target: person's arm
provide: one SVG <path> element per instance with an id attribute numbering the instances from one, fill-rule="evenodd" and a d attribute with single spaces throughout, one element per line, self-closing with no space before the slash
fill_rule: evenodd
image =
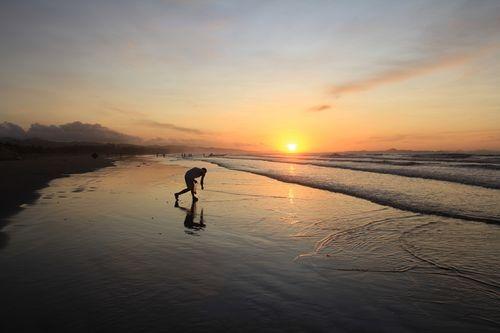
<path id="1" fill-rule="evenodd" d="M 203 191 L 204 189 L 204 179 L 205 175 L 202 175 L 201 180 L 201 187 Z"/>

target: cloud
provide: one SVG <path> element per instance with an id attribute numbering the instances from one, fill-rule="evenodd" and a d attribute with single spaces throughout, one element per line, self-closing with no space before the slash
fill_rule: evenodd
<path id="1" fill-rule="evenodd" d="M 35 138 L 52 141 L 61 142 L 88 142 L 111 143 L 140 143 L 143 139 L 112 130 L 99 124 L 88 124 L 77 121 L 60 125 L 45 125 L 37 123 L 31 125 L 26 131 L 18 125 L 12 123 L 6 122 L 0 124 L 0 138 L 4 137 L 19 139 Z"/>
<path id="2" fill-rule="evenodd" d="M 424 75 L 434 71 L 461 65 L 481 55 L 481 53 L 476 53 L 445 56 L 441 58 L 414 61 L 399 65 L 393 65 L 391 69 L 383 72 L 377 73 L 372 76 L 363 78 L 358 80 L 335 86 L 330 90 L 333 94 L 338 95 L 369 90 L 377 87 L 381 85 L 393 83 L 406 80 L 415 77 Z"/>
<path id="3" fill-rule="evenodd" d="M 88 124 L 77 121 L 61 125 L 44 125 L 36 123 L 30 126 L 25 135 L 28 138 L 37 138 L 51 141 L 68 142 L 76 141 L 81 142 L 119 143 L 136 143 L 141 141 L 141 139 L 137 137 L 121 133 L 110 129 L 99 124 Z"/>
<path id="4" fill-rule="evenodd" d="M 50 141 L 63 142 L 88 142 L 111 143 L 129 143 L 151 145 L 171 144 L 194 145 L 199 145 L 216 144 L 216 142 L 209 141 L 195 137 L 182 139 L 178 138 L 157 138 L 145 140 L 144 139 L 119 132 L 98 124 L 88 124 L 77 121 L 60 125 L 45 125 L 37 123 L 33 124 L 26 130 L 16 124 L 5 122 L 0 124 L 0 138 L 12 138 L 19 139 L 36 138 Z M 137 123 L 147 126 L 177 131 L 191 134 L 204 135 L 210 133 L 199 129 L 181 127 L 170 123 L 164 123 L 148 120 L 138 120 Z"/>
<path id="5" fill-rule="evenodd" d="M 131 110 L 124 109 L 110 105 L 105 104 L 104 107 L 106 109 L 112 111 L 121 115 L 128 116 L 142 116 L 146 115 L 144 113 L 139 111 Z"/>
<path id="6" fill-rule="evenodd" d="M 416 141 L 435 141 L 452 140 L 459 141 L 465 138 L 472 138 L 490 141 L 497 141 L 500 136 L 500 129 L 485 129 L 483 130 L 474 130 L 452 131 L 444 131 L 426 134 L 415 133 L 401 134 L 396 134 L 377 136 L 372 136 L 364 140 L 358 141 L 357 144 L 374 143 L 383 143 Z"/>
<path id="7" fill-rule="evenodd" d="M 340 95 L 364 91 L 376 88 L 383 85 L 399 82 L 448 68 L 460 66 L 500 47 L 500 39 L 496 36 L 500 36 L 500 6 L 498 1 L 467 1 L 453 11 L 450 19 L 440 21 L 431 26 L 424 32 L 416 49 L 418 56 L 411 60 L 406 61 L 396 60 L 385 63 L 385 70 L 344 83 L 334 85 L 329 91 L 334 95 Z"/>
<path id="8" fill-rule="evenodd" d="M 261 142 L 254 144 L 253 143 L 239 142 L 222 143 L 216 140 L 210 140 L 195 138 L 189 138 L 169 137 L 165 138 L 161 137 L 155 137 L 157 138 L 148 139 L 143 142 L 144 145 L 177 145 L 181 146 L 204 147 L 215 147 L 229 149 L 252 150 L 262 149 L 265 145 Z"/>
<path id="9" fill-rule="evenodd" d="M 362 143 L 375 142 L 379 143 L 398 142 L 410 140 L 433 140 L 437 138 L 437 136 L 435 135 L 431 135 L 409 134 L 394 134 L 392 135 L 376 136 L 372 136 L 365 140 L 360 141 L 357 143 Z"/>
<path id="10" fill-rule="evenodd" d="M 192 138 L 184 138 L 170 137 L 164 138 L 160 137 L 156 137 L 151 139 L 145 140 L 143 144 L 146 145 L 170 145 L 193 146 L 202 146 L 206 147 L 214 144 L 214 142 Z"/>
<path id="11" fill-rule="evenodd" d="M 145 120 L 138 120 L 137 123 L 141 125 L 151 127 L 165 129 L 177 131 L 187 133 L 202 135 L 207 134 L 207 132 L 198 129 L 192 128 L 183 127 L 175 125 L 176 124 L 157 122 L 158 121 L 149 120 L 143 119 Z"/>
<path id="12" fill-rule="evenodd" d="M 164 129 L 187 133 L 201 135 L 208 134 L 208 132 L 194 128 L 183 127 L 170 123 L 159 122 L 153 120 L 147 119 L 147 115 L 143 112 L 139 111 L 126 109 L 112 105 L 107 103 L 103 103 L 103 108 L 112 112 L 118 114 L 132 118 L 132 122 L 135 124 L 147 127 L 155 128 Z"/>
<path id="13" fill-rule="evenodd" d="M 319 112 L 324 111 L 330 109 L 331 109 L 331 105 L 323 104 L 321 105 L 317 105 L 312 107 L 307 110 L 309 112 Z"/>
<path id="14" fill-rule="evenodd" d="M 2 122 L 4 123 L 0 123 L 0 138 L 11 138 L 20 139 L 25 138 L 26 134 L 26 133 L 23 128 L 15 124 L 8 122 Z"/>

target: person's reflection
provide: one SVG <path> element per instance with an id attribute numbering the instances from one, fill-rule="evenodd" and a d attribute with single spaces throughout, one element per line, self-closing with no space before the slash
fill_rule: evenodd
<path id="1" fill-rule="evenodd" d="M 9 236 L 5 233 L 1 231 L 0 232 L 0 249 L 5 248 L 9 240 Z"/>
<path id="2" fill-rule="evenodd" d="M 178 202 L 176 202 L 174 206 L 186 212 L 186 216 L 184 222 L 184 226 L 187 228 L 196 230 L 200 230 L 204 228 L 205 227 L 203 213 L 203 208 L 201 209 L 199 222 L 194 222 L 195 217 L 196 219 L 197 212 L 196 205 L 196 201 L 193 201 L 190 209 L 180 206 Z"/>

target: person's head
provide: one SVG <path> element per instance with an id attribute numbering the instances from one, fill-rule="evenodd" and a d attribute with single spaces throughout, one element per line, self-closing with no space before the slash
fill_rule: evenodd
<path id="1" fill-rule="evenodd" d="M 204 175 L 207 173 L 207 169 L 205 168 L 203 168 L 201 169 Z"/>

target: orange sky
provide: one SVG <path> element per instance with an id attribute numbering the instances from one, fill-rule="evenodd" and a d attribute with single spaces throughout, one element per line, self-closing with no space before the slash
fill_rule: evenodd
<path id="1" fill-rule="evenodd" d="M 299 152 L 387 149 L 500 149 L 500 1 L 472 1 L 278 1 L 274 2 L 202 1 L 161 1 L 79 2 L 57 1 L 46 4 L 35 2 L 2 2 L 0 26 L 1 59 L 0 68 L 0 119 L 27 127 L 32 123 L 61 124 L 76 121 L 101 124 L 114 130 L 155 142 L 178 143 L 256 150 L 285 150 L 288 143 L 297 143 Z"/>

